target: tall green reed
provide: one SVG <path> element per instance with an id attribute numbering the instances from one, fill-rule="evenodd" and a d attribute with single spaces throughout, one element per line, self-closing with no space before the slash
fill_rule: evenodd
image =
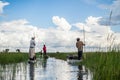
<path id="1" fill-rule="evenodd" d="M 0 64 L 7 64 L 12 63 L 16 63 L 28 60 L 28 54 L 26 53 L 0 53 Z"/>
<path id="2" fill-rule="evenodd" d="M 85 66 L 89 68 L 93 73 L 93 80 L 119 80 L 120 78 L 120 65 L 119 60 L 120 62 L 120 56 L 119 52 L 107 52 L 109 53 L 103 52 L 97 52 L 95 53 L 88 53 L 86 54 L 86 58 L 83 62 L 84 65 L 85 63 Z"/>

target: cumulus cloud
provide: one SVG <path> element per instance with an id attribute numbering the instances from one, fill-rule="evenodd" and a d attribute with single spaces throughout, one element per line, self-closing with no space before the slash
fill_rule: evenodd
<path id="1" fill-rule="evenodd" d="M 108 10 L 113 12 L 112 13 L 110 12 L 111 15 L 107 15 L 109 16 L 106 18 L 101 18 L 100 23 L 103 25 L 120 25 L 120 9 L 119 11 L 120 4 L 120 0 L 117 0 L 113 1 L 114 2 L 110 5 L 104 5 L 105 10 L 106 9 L 110 9 Z"/>
<path id="2" fill-rule="evenodd" d="M 61 51 L 59 50 L 65 51 L 73 50 L 74 41 L 79 34 L 76 33 L 78 32 L 71 31 L 67 31 L 67 32 L 63 30 L 55 29 L 51 28 L 47 29 L 41 28 L 35 27 L 37 26 L 30 25 L 28 21 L 24 19 L 20 19 L 22 20 L 16 20 L 8 22 L 2 22 L 0 25 L 0 46 L 1 50 L 6 49 L 4 48 L 9 48 L 11 50 L 15 51 L 15 49 L 19 48 L 23 50 L 24 51 L 28 51 L 29 47 L 29 42 L 32 36 L 35 36 L 36 38 L 36 51 L 40 51 L 42 48 L 43 44 L 46 44 L 48 48 L 48 51 Z M 61 49 L 66 48 L 63 50 Z M 68 48 L 69 46 L 69 50 Z M 71 50 L 70 49 L 71 47 Z"/>
<path id="3" fill-rule="evenodd" d="M 71 29 L 71 25 L 65 20 L 67 19 L 61 18 L 58 16 L 53 16 L 53 18 L 52 19 L 54 24 L 58 26 L 58 29 L 66 31 L 69 31 Z"/>
<path id="4" fill-rule="evenodd" d="M 120 25 L 120 9 L 119 11 L 120 4 L 120 0 L 116 0 L 116 2 L 115 0 L 111 6 L 112 14 L 111 20 L 112 24 L 116 25 Z"/>
<path id="5" fill-rule="evenodd" d="M 8 5 L 10 4 L 8 2 L 4 2 L 0 1 L 0 14 L 4 13 L 3 12 L 3 8 Z"/>
<path id="6" fill-rule="evenodd" d="M 99 24 L 99 19 L 100 21 L 101 17 L 93 17 L 91 16 L 87 18 L 85 23 L 77 23 L 73 25 L 75 26 L 79 29 L 81 30 L 79 31 L 83 30 L 83 26 L 85 30 L 85 42 L 87 45 L 87 47 L 91 47 L 89 46 L 94 47 L 102 47 L 102 48 L 110 45 L 110 44 L 107 40 L 108 34 L 111 35 L 109 34 L 114 34 L 115 37 L 116 33 L 115 32 L 111 30 L 110 26 L 106 26 L 102 25 Z M 120 38 L 118 36 L 119 32 L 116 37 L 118 38 L 115 39 L 115 43 L 113 44 L 117 44 L 120 43 L 120 41 L 117 40 L 120 40 Z M 84 34 L 83 32 L 82 34 Z"/>
<path id="7" fill-rule="evenodd" d="M 14 20 L 16 21 L 5 22 L 1 23 L 0 26 L 0 38 L 1 36 L 0 40 L 0 44 L 1 46 L 0 47 L 7 48 L 16 48 L 19 47 L 17 48 L 23 47 L 21 48 L 25 47 L 28 47 L 29 45 L 29 41 L 30 37 L 32 37 L 34 32 L 38 29 L 36 29 L 37 27 L 32 26 L 26 23 L 28 22 L 25 20 Z"/>
<path id="8" fill-rule="evenodd" d="M 86 30 L 84 31 L 90 32 L 91 30 L 91 28 L 82 23 L 77 23 L 73 25 L 75 26 L 81 30 Z"/>
<path id="9" fill-rule="evenodd" d="M 36 51 L 41 51 L 42 49 L 43 44 L 46 44 L 48 52 L 54 52 L 58 51 L 65 52 L 77 51 L 76 46 L 75 48 L 76 38 L 79 37 L 80 37 L 83 42 L 84 40 L 84 38 L 83 31 L 80 30 L 83 30 L 83 25 L 85 28 L 85 41 L 86 47 L 89 46 L 100 46 L 105 47 L 106 43 L 106 30 L 113 32 L 110 28 L 109 26 L 105 26 L 98 24 L 100 17 L 93 17 L 91 16 L 86 19 L 86 23 L 80 23 L 80 22 L 73 25 L 76 26 L 78 28 L 77 30 L 67 29 L 68 27 L 64 29 L 62 27 L 62 25 L 56 26 L 56 28 L 48 28 L 48 29 L 35 26 L 31 25 L 27 20 L 23 19 L 19 20 L 15 20 L 7 22 L 1 22 L 0 27 L 0 51 L 1 51 L 6 48 L 8 48 L 13 51 L 18 48 L 22 50 L 20 51 L 29 51 L 29 44 L 31 37 L 35 36 L 36 38 Z M 120 43 L 120 39 L 119 37 L 120 33 L 117 33 L 116 35 L 117 39 L 116 37 L 117 44 Z M 62 29 L 55 29 L 59 27 L 62 28 Z M 68 22 L 66 23 L 70 25 L 69 27 L 71 26 Z M 65 18 L 63 21 L 65 20 L 65 22 L 66 22 Z M 57 23 L 55 24 L 60 24 L 58 23 Z M 59 16 L 58 19 L 59 21 Z M 60 22 L 61 24 L 61 21 Z"/>
<path id="10" fill-rule="evenodd" d="M 85 23 L 78 23 L 74 24 L 75 26 L 81 30 L 83 30 L 83 27 L 85 31 L 90 32 L 95 32 L 101 34 L 106 34 L 108 32 L 112 32 L 112 31 L 109 26 L 100 25 L 99 23 L 99 19 L 100 21 L 101 17 L 93 17 L 91 16 L 87 18 Z"/>

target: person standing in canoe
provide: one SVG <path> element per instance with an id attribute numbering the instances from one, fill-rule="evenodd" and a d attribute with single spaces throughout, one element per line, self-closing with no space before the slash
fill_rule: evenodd
<path id="1" fill-rule="evenodd" d="M 45 56 L 46 54 L 46 45 L 44 43 L 43 48 L 43 52 Z"/>
<path id="2" fill-rule="evenodd" d="M 80 38 L 75 39 L 77 40 L 76 45 L 76 46 L 78 50 L 78 60 L 82 59 L 83 50 L 83 46 L 85 46 L 85 45 L 81 40 L 80 42 Z"/>
<path id="3" fill-rule="evenodd" d="M 36 46 L 35 41 L 35 37 L 32 37 L 30 41 L 30 45 L 29 52 L 29 59 L 31 60 L 35 60 L 36 59 L 35 50 L 35 44 Z"/>

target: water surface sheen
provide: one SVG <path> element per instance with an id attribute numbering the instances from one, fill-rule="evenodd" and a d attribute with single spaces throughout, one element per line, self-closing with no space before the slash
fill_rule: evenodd
<path id="1" fill-rule="evenodd" d="M 86 69 L 85 68 L 85 67 L 81 65 L 77 66 L 78 65 L 73 65 L 69 64 L 65 61 L 52 58 L 48 58 L 47 60 L 39 59 L 37 59 L 37 62 L 35 64 L 31 63 L 29 64 L 28 62 L 24 62 L 15 64 L 4 65 L 0 65 L 0 80 L 92 80 L 91 77 L 90 71 Z"/>

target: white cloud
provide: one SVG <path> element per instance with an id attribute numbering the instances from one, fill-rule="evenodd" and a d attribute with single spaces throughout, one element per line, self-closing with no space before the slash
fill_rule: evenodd
<path id="1" fill-rule="evenodd" d="M 99 23 L 99 19 L 100 21 L 101 17 L 93 17 L 91 16 L 86 19 L 86 23 L 78 23 L 74 24 L 75 26 L 81 30 L 83 30 L 83 26 L 85 30 L 85 31 L 90 32 L 95 32 L 103 35 L 108 33 L 109 31 L 111 34 L 112 31 L 109 26 L 100 25 Z"/>
<path id="2" fill-rule="evenodd" d="M 71 25 L 66 21 L 66 19 L 58 17 L 59 16 L 53 16 L 53 18 L 52 19 L 54 24 L 58 26 L 58 29 L 66 31 L 69 31 L 71 29 Z"/>
<path id="3" fill-rule="evenodd" d="M 100 21 L 101 17 L 93 17 L 91 16 L 87 18 L 85 23 L 77 23 L 73 25 L 76 26 L 78 29 L 83 30 L 83 25 L 84 27 L 86 32 L 85 33 L 85 39 L 87 46 L 96 47 L 94 46 L 99 47 L 104 47 L 108 46 L 109 42 L 107 42 L 107 38 L 108 34 L 109 34 L 113 33 L 115 35 L 117 34 L 113 32 L 115 31 L 112 31 L 110 27 L 111 26 L 107 26 L 101 25 L 99 23 L 99 19 Z M 116 38 L 117 40 L 115 40 L 115 44 L 116 44 L 120 43 L 120 41 L 117 41 L 120 40 L 120 37 L 119 39 L 120 36 L 118 37 L 118 34 L 120 34 L 119 32 L 116 37 L 118 38 Z"/>
<path id="4" fill-rule="evenodd" d="M 120 9 L 119 11 L 120 5 L 120 0 L 115 0 L 111 6 L 110 5 L 110 10 L 112 10 L 111 23 L 111 24 L 116 25 L 120 25 Z"/>
<path id="5" fill-rule="evenodd" d="M 82 23 L 77 23 L 73 25 L 75 26 L 81 30 L 86 30 L 84 31 L 90 32 L 91 30 L 91 28 Z"/>
<path id="6" fill-rule="evenodd" d="M 99 18 L 93 17 L 89 17 L 86 21 L 86 23 L 76 23 L 76 25 L 74 26 L 78 27 L 79 30 L 74 30 L 65 28 L 65 30 L 62 29 L 55 29 L 61 26 L 57 26 L 56 28 L 49 28 L 47 29 L 38 27 L 31 25 L 30 25 L 28 21 L 24 19 L 11 21 L 9 22 L 4 22 L 0 24 L 0 51 L 4 49 L 1 48 L 11 48 L 9 49 L 15 51 L 16 48 L 20 48 L 22 52 L 23 51 L 29 51 L 29 42 L 31 38 L 31 37 L 35 35 L 36 39 L 36 51 L 41 51 L 43 44 L 45 43 L 47 47 L 47 50 L 51 52 L 57 51 L 61 51 L 64 52 L 64 51 L 68 52 L 73 51 L 77 51 L 76 46 L 75 48 L 76 38 L 79 37 L 80 37 L 82 41 L 84 41 L 84 37 L 83 35 L 82 28 L 81 26 L 85 25 L 85 30 L 89 32 L 86 32 L 85 34 L 85 38 L 86 46 L 100 46 L 104 47 L 106 44 L 106 33 L 107 29 L 112 32 L 113 31 L 109 28 L 111 27 L 100 25 L 98 24 Z M 118 34 L 115 34 L 117 38 L 116 38 L 117 43 L 120 43 L 120 33 L 116 33 Z M 69 24 L 68 21 L 67 23 Z M 57 24 L 59 24 L 58 22 Z M 67 32 L 66 30 L 67 29 Z"/>
<path id="7" fill-rule="evenodd" d="M 17 21 L 5 22 L 1 23 L 0 28 L 0 44 L 1 46 L 0 47 L 10 48 L 25 47 L 29 47 L 29 41 L 30 37 L 32 37 L 34 32 L 38 29 L 36 29 L 37 27 L 27 24 L 26 25 L 27 21 L 25 20 L 15 20 Z"/>
<path id="8" fill-rule="evenodd" d="M 4 2 L 0 1 L 0 14 L 4 13 L 3 12 L 3 8 L 8 5 L 10 4 L 8 2 Z"/>
<path id="9" fill-rule="evenodd" d="M 106 25 L 107 22 L 107 25 L 109 25 L 109 20 L 110 20 L 110 25 L 120 25 L 120 10 L 119 9 L 120 8 L 120 0 L 115 0 L 113 2 L 111 5 L 102 4 L 102 5 L 100 5 L 101 8 L 109 10 L 110 13 L 112 10 L 111 19 L 109 19 L 110 18 L 110 15 L 107 16 L 107 18 L 101 18 L 101 21 L 100 22 L 101 24 Z M 109 20 L 108 20 L 109 19 Z"/>
<path id="10" fill-rule="evenodd" d="M 120 9 L 119 11 L 120 5 L 120 0 L 115 0 L 111 6 L 110 9 L 113 10 L 114 14 L 112 15 L 120 15 Z"/>
<path id="11" fill-rule="evenodd" d="M 28 21 L 24 19 L 20 20 L 16 20 L 8 22 L 4 22 L 0 24 L 0 46 L 2 51 L 2 48 L 9 48 L 14 51 L 15 51 L 16 48 L 25 49 L 25 51 L 28 51 L 29 46 L 29 42 L 31 38 L 31 37 L 35 35 L 36 39 L 36 45 L 37 43 L 36 50 L 36 51 L 40 51 L 41 50 L 44 43 L 47 45 L 48 49 L 48 51 L 53 51 L 51 50 L 58 51 L 64 47 L 69 46 L 67 47 L 72 47 L 70 46 L 74 45 L 74 41 L 79 34 L 78 34 L 75 32 L 69 31 L 67 32 L 63 30 L 55 29 L 50 28 L 50 29 L 39 28 L 35 26 L 28 24 Z M 62 50 L 65 51 L 67 50 Z"/>

